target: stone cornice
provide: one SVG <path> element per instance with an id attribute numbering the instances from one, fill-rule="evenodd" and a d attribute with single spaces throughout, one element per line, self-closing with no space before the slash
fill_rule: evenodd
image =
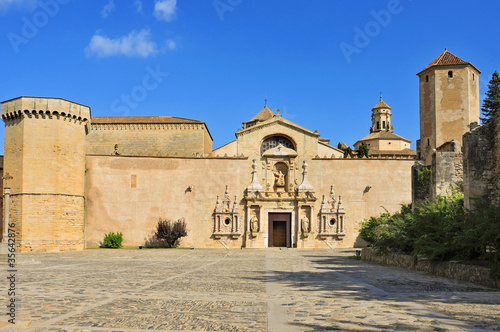
<path id="1" fill-rule="evenodd" d="M 47 119 L 55 119 L 83 124 L 89 123 L 87 118 L 83 118 L 79 116 L 68 114 L 64 112 L 60 113 L 56 111 L 30 111 L 26 110 L 22 112 L 22 111 L 18 110 L 18 111 L 6 113 L 2 114 L 2 120 L 5 122 L 13 120 L 17 118 L 24 118 Z"/>
<path id="2" fill-rule="evenodd" d="M 100 124 L 102 123 L 95 124 L 91 123 L 91 130 L 204 130 L 206 126 L 202 123 L 195 123 L 191 124 L 187 123 L 180 124 L 158 123 L 144 123 L 118 124 Z"/>
<path id="3" fill-rule="evenodd" d="M 7 121 L 19 118 L 53 118 L 67 120 L 73 120 L 76 122 L 87 123 L 90 118 L 90 108 L 86 106 L 61 99 L 54 98 L 21 97 L 1 103 L 1 116 L 3 121 Z"/>
<path id="4" fill-rule="evenodd" d="M 304 134 L 315 137 L 319 137 L 320 135 L 316 133 L 310 131 L 294 123 L 280 117 L 275 117 L 269 120 L 268 120 L 261 124 L 256 125 L 234 133 L 237 138 L 268 127 L 278 124 L 291 129 L 296 130 Z"/>

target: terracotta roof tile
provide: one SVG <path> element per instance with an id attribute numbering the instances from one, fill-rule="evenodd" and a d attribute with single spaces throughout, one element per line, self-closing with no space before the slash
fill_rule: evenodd
<path id="1" fill-rule="evenodd" d="M 460 65 L 470 65 L 474 68 L 480 72 L 476 67 L 469 62 L 466 61 L 456 56 L 450 52 L 449 52 L 446 48 L 444 52 L 443 52 L 435 59 L 420 72 L 417 75 L 430 68 L 436 66 Z"/>
<path id="2" fill-rule="evenodd" d="M 411 142 L 411 141 L 396 134 L 389 132 L 379 131 L 381 132 L 377 132 L 371 133 L 359 141 L 359 142 L 371 140 L 380 139 L 400 140 L 406 141 L 407 142 Z"/>
<path id="3" fill-rule="evenodd" d="M 264 121 L 274 117 L 275 113 L 270 110 L 266 105 L 262 110 L 249 121 L 247 122 L 251 122 L 256 120 L 260 121 Z"/>

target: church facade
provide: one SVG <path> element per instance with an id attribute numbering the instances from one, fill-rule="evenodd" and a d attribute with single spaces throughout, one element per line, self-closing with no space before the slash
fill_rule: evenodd
<path id="1" fill-rule="evenodd" d="M 4 212 L 15 225 L 18 248 L 22 251 L 55 250 L 78 250 L 99 246 L 107 232 L 123 232 L 125 247 L 145 245 L 153 234 L 159 219 L 185 220 L 189 232 L 180 245 L 185 247 L 248 248 L 286 247 L 293 248 L 328 248 L 361 246 L 365 244 L 359 237 L 360 222 L 386 210 L 397 211 L 401 205 L 411 203 L 411 171 L 417 153 L 409 148 L 410 141 L 393 133 L 391 108 L 381 99 L 372 110 L 372 128 L 369 135 L 356 143 L 367 142 L 372 150 L 369 158 L 352 158 L 319 134 L 289 120 L 266 106 L 234 133 L 237 139 L 216 149 L 212 149 L 212 139 L 205 122 L 172 117 L 91 117 L 90 107 L 57 98 L 20 97 L 1 103 L 1 116 L 5 123 L 5 143 L 4 174 L 9 173 L 9 210 Z"/>

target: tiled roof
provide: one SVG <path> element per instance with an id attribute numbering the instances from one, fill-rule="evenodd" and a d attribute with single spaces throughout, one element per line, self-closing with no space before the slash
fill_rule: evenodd
<path id="1" fill-rule="evenodd" d="M 183 124 L 202 124 L 202 121 L 181 118 L 177 117 L 165 116 L 143 116 L 135 117 L 91 117 L 91 124 L 149 124 L 160 123 Z"/>
<path id="2" fill-rule="evenodd" d="M 370 133 L 369 135 L 360 140 L 359 141 L 359 142 L 364 141 L 379 139 L 401 140 L 408 142 L 412 142 L 411 141 L 396 134 L 389 132 L 380 131 L 378 132 Z"/>
<path id="3" fill-rule="evenodd" d="M 432 67 L 437 66 L 459 65 L 470 65 L 480 72 L 476 67 L 469 62 L 465 61 L 462 59 L 449 52 L 446 48 L 445 51 L 442 53 L 427 66 L 420 72 L 417 75 L 426 70 Z"/>
<path id="4" fill-rule="evenodd" d="M 256 120 L 260 121 L 264 121 L 274 117 L 275 113 L 270 110 L 266 105 L 262 110 L 249 121 L 248 122 L 256 121 Z"/>
<path id="5" fill-rule="evenodd" d="M 391 107 L 386 104 L 382 99 L 382 97 L 380 97 L 380 101 L 377 104 L 373 109 L 391 109 Z"/>

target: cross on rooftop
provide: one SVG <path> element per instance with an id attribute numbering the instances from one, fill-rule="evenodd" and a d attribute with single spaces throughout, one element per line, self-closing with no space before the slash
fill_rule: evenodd
<path id="1" fill-rule="evenodd" d="M 5 174 L 6 175 L 1 178 L 4 179 L 6 183 L 6 188 L 10 187 L 8 185 L 8 180 L 14 179 L 13 178 L 8 172 Z"/>

